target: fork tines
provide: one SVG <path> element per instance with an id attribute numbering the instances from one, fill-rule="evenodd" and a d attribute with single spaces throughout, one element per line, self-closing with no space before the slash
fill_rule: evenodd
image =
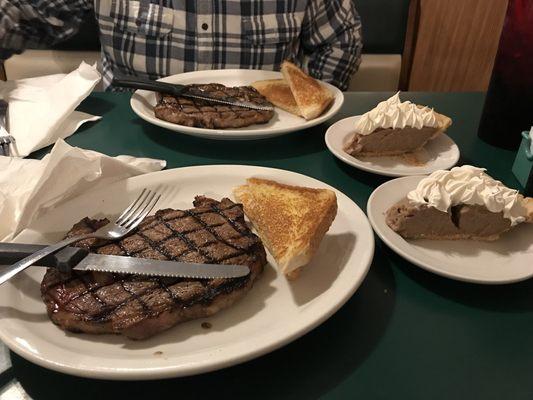
<path id="1" fill-rule="evenodd" d="M 151 211 L 159 200 L 161 196 L 154 191 L 145 188 L 134 202 L 132 202 L 116 220 L 116 224 L 124 228 L 129 229 L 139 224 Z"/>

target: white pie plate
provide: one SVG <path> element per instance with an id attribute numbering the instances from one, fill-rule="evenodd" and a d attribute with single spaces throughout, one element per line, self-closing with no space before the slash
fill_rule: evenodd
<path id="1" fill-rule="evenodd" d="M 156 103 L 155 93 L 144 90 L 137 90 L 133 95 L 130 102 L 133 111 L 141 118 L 150 123 L 173 131 L 195 136 L 212 139 L 231 140 L 256 139 L 272 137 L 312 127 L 328 120 L 338 112 L 344 101 L 344 95 L 339 89 L 325 82 L 320 82 L 334 94 L 335 98 L 333 103 L 325 113 L 318 117 L 309 121 L 280 109 L 276 107 L 274 117 L 267 124 L 257 124 L 242 128 L 234 129 L 209 129 L 183 126 L 159 119 L 154 116 L 153 108 Z M 223 70 L 195 71 L 166 77 L 159 80 L 166 82 L 183 84 L 204 83 L 219 83 L 229 86 L 238 86 L 249 85 L 255 81 L 270 79 L 282 79 L 282 73 L 274 71 L 233 69 Z"/>
<path id="2" fill-rule="evenodd" d="M 366 275 L 373 256 L 374 246 L 373 232 L 365 215 L 353 201 L 341 192 L 324 183 L 303 175 L 283 170 L 250 166 L 227 165 L 189 167 L 153 173 L 128 179 L 74 199 L 47 214 L 19 236 L 18 242 L 41 243 L 52 242 L 61 238 L 71 225 L 85 216 L 97 217 L 115 215 L 137 196 L 142 187 L 163 188 L 163 198 L 158 207 L 190 208 L 195 195 L 203 194 L 219 199 L 225 196 L 232 197 L 232 189 L 252 176 L 270 178 L 280 182 L 334 190 L 338 200 L 338 213 L 317 254 L 298 279 L 291 283 L 275 270 L 272 258 L 268 255 L 269 264 L 250 292 L 240 301 L 212 317 L 187 322 L 144 341 L 133 341 L 121 336 L 65 333 L 48 319 L 44 305 L 40 298 L 39 284 L 45 269 L 33 267 L 0 287 L 0 339 L 13 351 L 36 364 L 65 373 L 94 378 L 134 380 L 139 379 L 153 379 L 191 375 L 227 367 L 260 356 L 284 345 L 303 335 L 323 322 L 335 312 L 352 296 Z M 203 322 L 212 323 L 212 329 L 201 328 Z"/>
<path id="3" fill-rule="evenodd" d="M 345 152 L 344 147 L 347 143 L 353 134 L 353 128 L 358 119 L 362 116 L 353 116 L 341 120 L 330 126 L 327 131 L 325 137 L 326 144 L 331 153 L 336 157 L 347 164 L 363 170 L 381 175 L 399 177 L 399 176 L 420 175 L 429 174 L 437 170 L 444 169 L 448 169 L 454 166 L 459 159 L 460 153 L 459 148 L 451 138 L 445 134 L 440 135 L 432 141 L 428 142 L 420 152 L 417 157 L 424 165 L 413 165 L 398 157 L 373 157 L 357 158 Z"/>
<path id="4" fill-rule="evenodd" d="M 429 271 L 445 277 L 468 282 L 487 284 L 499 284 L 516 282 L 527 279 L 533 276 L 533 224 L 523 223 L 504 234 L 497 240 L 493 242 L 488 242 L 468 240 L 406 240 L 389 228 L 385 221 L 385 212 L 395 203 L 405 197 L 408 192 L 415 189 L 422 176 L 413 176 L 394 179 L 383 184 L 374 191 L 369 198 L 367 206 L 368 217 L 377 235 L 397 254 L 416 265 Z"/>

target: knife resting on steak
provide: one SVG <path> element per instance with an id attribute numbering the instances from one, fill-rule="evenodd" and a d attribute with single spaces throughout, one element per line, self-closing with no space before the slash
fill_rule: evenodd
<path id="1" fill-rule="evenodd" d="M 273 105 L 251 87 L 245 87 L 253 90 L 257 96 L 254 96 L 263 101 L 259 102 L 245 96 L 242 96 L 243 92 L 239 92 L 236 88 L 228 88 L 220 84 L 201 84 L 184 85 L 146 79 L 142 79 L 137 77 L 117 76 L 112 80 L 112 86 L 122 87 L 146 90 L 177 96 L 181 96 L 201 100 L 205 102 L 210 102 L 222 104 L 228 106 L 234 106 L 262 111 L 273 111 Z M 208 90 L 215 85 L 218 91 Z M 220 90 L 221 88 L 234 89 L 228 91 Z"/>
<path id="2" fill-rule="evenodd" d="M 194 201 L 194 208 L 186 210 L 167 209 L 158 211 L 144 220 L 135 231 L 119 241 L 107 242 L 96 239 L 88 239 L 74 244 L 95 253 L 157 259 L 216 264 L 248 265 L 251 273 L 244 277 L 224 279 L 192 279 L 151 277 L 94 272 L 63 274 L 53 267 L 48 269 L 41 284 L 41 294 L 51 320 L 65 330 L 76 332 L 122 334 L 133 339 L 145 339 L 184 321 L 209 316 L 231 305 L 246 294 L 260 275 L 266 262 L 266 254 L 261 240 L 252 233 L 245 222 L 242 206 L 226 198 L 219 201 L 199 196 Z M 90 232 L 105 224 L 107 220 L 94 220 L 85 218 L 73 226 L 67 236 Z"/>
<path id="3" fill-rule="evenodd" d="M 157 260 L 145 258 L 89 253 L 86 249 L 74 247 L 66 247 L 41 259 L 36 266 L 56 268 L 60 273 L 71 273 L 73 269 L 77 272 L 89 271 L 128 274 L 137 274 L 149 276 L 159 276 L 206 279 L 243 277 L 249 273 L 249 268 L 244 265 L 193 263 L 174 261 Z M 0 242 L 0 264 L 12 264 L 46 247 L 46 245 L 40 245 Z"/>

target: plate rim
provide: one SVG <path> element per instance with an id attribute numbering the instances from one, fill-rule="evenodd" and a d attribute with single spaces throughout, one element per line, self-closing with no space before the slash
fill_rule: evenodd
<path id="1" fill-rule="evenodd" d="M 366 255 L 366 259 L 361 264 L 361 274 L 358 280 L 350 285 L 349 289 L 339 298 L 335 302 L 335 304 L 303 328 L 297 329 L 280 340 L 277 339 L 266 345 L 262 345 L 251 351 L 247 351 L 215 362 L 205 359 L 193 366 L 169 366 L 142 368 L 121 368 L 97 367 L 93 369 L 85 369 L 49 359 L 29 351 L 24 347 L 17 344 L 15 338 L 6 335 L 0 320 L 0 340 L 12 351 L 29 361 L 46 368 L 71 375 L 89 378 L 117 380 L 148 380 L 187 376 L 214 371 L 245 362 L 269 353 L 282 347 L 311 331 L 323 323 L 339 310 L 354 294 L 358 290 L 368 273 L 374 257 L 375 247 L 375 240 L 371 224 L 364 211 L 350 197 L 331 185 L 313 177 L 289 170 L 252 165 L 222 164 L 215 167 L 232 168 L 243 168 L 259 169 L 267 173 L 279 171 L 307 178 L 335 191 L 337 195 L 343 196 L 365 218 L 361 220 L 368 235 L 368 241 L 370 245 L 362 256 Z M 129 178 L 117 182 L 122 182 L 156 174 L 170 174 L 176 170 L 205 169 L 212 169 L 213 165 L 207 165 L 190 166 L 158 171 Z M 261 338 L 267 333 L 263 333 L 257 338 Z"/>
<path id="2" fill-rule="evenodd" d="M 135 90 L 130 99 L 130 107 L 138 117 L 150 124 L 164 128 L 175 133 L 215 140 L 257 140 L 271 138 L 310 128 L 327 121 L 333 117 L 340 111 L 345 99 L 342 91 L 329 83 L 318 80 L 321 84 L 326 86 L 334 95 L 334 101 L 328 110 L 322 115 L 314 119 L 307 121 L 302 119 L 303 122 L 301 126 L 272 128 L 261 128 L 261 125 L 256 125 L 260 128 L 254 130 L 236 129 L 212 129 L 192 127 L 176 124 L 146 115 L 136 103 L 141 102 L 145 95 L 143 94 L 150 92 L 143 90 Z M 179 78 L 186 79 L 196 75 L 202 75 L 222 72 L 229 75 L 242 73 L 244 71 L 258 73 L 266 73 L 273 76 L 267 79 L 278 79 L 283 77 L 280 71 L 276 71 L 256 69 L 215 69 L 204 71 L 194 71 L 171 75 L 158 79 L 158 81 L 167 82 L 176 82 L 175 78 Z"/>
<path id="3" fill-rule="evenodd" d="M 356 158 L 347 154 L 338 151 L 333 144 L 332 141 L 336 125 L 346 121 L 346 120 L 359 118 L 363 115 L 355 115 L 338 120 L 327 128 L 325 135 L 325 142 L 328 149 L 336 158 L 348 165 L 361 170 L 379 175 L 393 177 L 397 177 L 416 176 L 426 174 L 426 175 L 439 169 L 447 169 L 456 165 L 460 158 L 460 151 L 459 147 L 451 137 L 445 133 L 442 135 L 452 142 L 453 149 L 455 150 L 454 155 L 454 161 L 447 168 L 437 168 L 433 171 L 428 172 L 422 171 L 414 171 L 411 173 L 402 173 L 369 167 L 363 164 L 358 163 L 351 160 Z"/>
<path id="4" fill-rule="evenodd" d="M 418 182 L 427 176 L 421 175 L 416 176 L 411 175 L 401 177 L 387 181 L 377 187 L 371 194 L 367 202 L 367 216 L 372 226 L 373 230 L 387 247 L 394 251 L 398 255 L 416 266 L 436 275 L 450 279 L 469 283 L 489 285 L 494 285 L 509 284 L 523 281 L 533 277 L 533 270 L 530 275 L 511 279 L 507 279 L 489 280 L 454 274 L 439 268 L 432 267 L 422 260 L 405 251 L 399 246 L 391 240 L 389 235 L 381 230 L 375 218 L 379 218 L 380 211 L 374 208 L 375 197 L 380 194 L 379 190 L 385 188 L 383 187 L 397 185 L 399 180 Z"/>

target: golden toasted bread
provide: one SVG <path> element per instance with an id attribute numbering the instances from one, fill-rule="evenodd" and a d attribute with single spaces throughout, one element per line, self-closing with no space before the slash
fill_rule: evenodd
<path id="1" fill-rule="evenodd" d="M 318 81 L 305 73 L 295 65 L 287 61 L 282 62 L 281 71 L 291 90 L 302 116 L 308 120 L 314 119 L 322 114 L 332 102 L 334 98 L 333 94 L 324 86 Z"/>
<path id="2" fill-rule="evenodd" d="M 276 106 L 286 111 L 301 117 L 300 111 L 288 84 L 284 79 L 273 79 L 271 80 L 266 80 L 253 82 L 251 85 L 253 87 L 269 101 Z"/>
<path id="3" fill-rule="evenodd" d="M 308 263 L 316 252 L 322 239 L 336 216 L 337 208 L 336 194 L 332 191 L 325 189 L 315 189 L 281 184 L 274 181 L 256 178 L 250 178 L 245 185 L 237 187 L 234 191 L 237 201 L 243 204 L 244 211 L 256 229 L 263 242 L 275 259 L 279 269 L 291 279 L 295 279 L 299 274 L 300 268 Z"/>

